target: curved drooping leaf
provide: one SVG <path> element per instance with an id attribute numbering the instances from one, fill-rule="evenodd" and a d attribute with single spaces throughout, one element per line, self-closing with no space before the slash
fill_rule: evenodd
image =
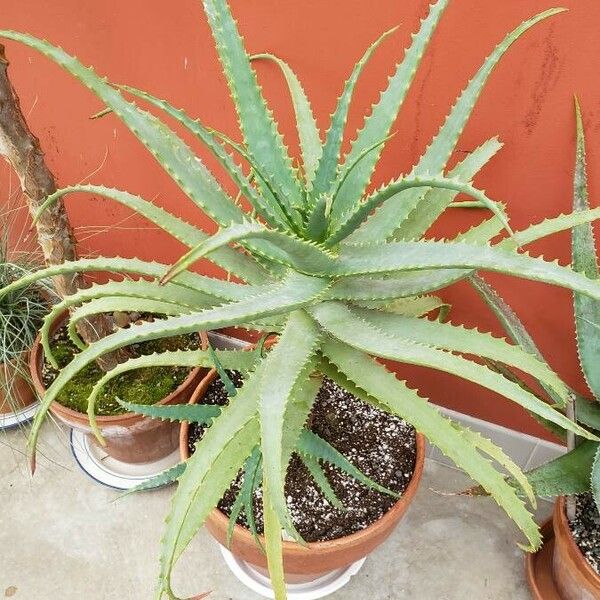
<path id="1" fill-rule="evenodd" d="M 133 210 L 146 218 L 166 232 L 189 247 L 193 247 L 208 237 L 208 235 L 196 227 L 186 222 L 154 204 L 140 197 L 125 191 L 93 184 L 81 184 L 60 189 L 46 199 L 36 214 L 35 221 L 53 204 L 68 194 L 83 193 L 97 195 L 111 199 Z"/>
<path id="2" fill-rule="evenodd" d="M 268 291 L 237 302 L 195 313 L 142 324 L 123 329 L 90 345 L 86 350 L 77 355 L 60 373 L 54 382 L 46 392 L 34 420 L 28 445 L 34 452 L 41 425 L 48 408 L 64 385 L 83 368 L 104 354 L 131 344 L 148 340 L 174 336 L 214 328 L 233 326 L 244 321 L 289 311 L 299 308 L 312 301 L 328 288 L 328 282 L 321 279 L 291 273 L 285 281 Z M 32 456 L 32 467 L 36 463 Z"/>
<path id="3" fill-rule="evenodd" d="M 442 127 L 414 169 L 412 174 L 418 176 L 427 173 L 435 173 L 443 170 L 470 116 L 478 98 L 489 76 L 498 62 L 513 43 L 529 29 L 541 21 L 563 11 L 565 9 L 549 9 L 522 23 L 508 35 L 494 50 L 460 96 Z M 424 203 L 424 194 L 415 192 L 406 193 L 387 203 L 382 207 L 358 230 L 353 238 L 354 243 L 386 239 L 395 234 L 398 239 L 403 238 L 402 225 L 413 210 L 421 210 L 427 212 L 428 208 Z M 414 236 L 414 230 L 409 234 Z"/>
<path id="4" fill-rule="evenodd" d="M 361 129 L 358 133 L 345 160 L 345 164 L 351 164 L 364 150 L 388 135 L 409 90 L 422 58 L 449 0 L 437 0 L 431 7 L 428 15 L 421 23 L 419 31 L 412 36 L 412 44 L 389 80 L 387 88 L 382 92 L 378 101 L 372 108 Z M 342 215 L 348 214 L 362 196 L 371 176 L 381 152 L 375 152 L 368 155 L 346 180 L 338 195 L 333 211 L 333 217 L 339 221 Z"/>
<path id="5" fill-rule="evenodd" d="M 324 343 L 323 352 L 344 375 L 373 398 L 386 407 L 388 411 L 404 419 L 413 425 L 447 456 L 482 486 L 517 525 L 526 536 L 532 549 L 538 548 L 541 543 L 541 537 L 537 525 L 514 489 L 504 478 L 453 425 L 451 421 L 440 414 L 439 410 L 430 404 L 399 380 L 382 365 L 378 363 L 365 354 L 345 344 L 332 340 Z"/>
<path id="6" fill-rule="evenodd" d="M 325 244 L 330 247 L 343 240 L 359 227 L 362 222 L 369 218 L 374 209 L 388 201 L 402 191 L 415 188 L 436 188 L 466 193 L 484 204 L 500 219 L 506 229 L 512 234 L 512 231 L 502 210 L 481 191 L 468 184 L 456 178 L 454 179 L 424 175 L 423 177 L 414 177 L 400 178 L 381 188 L 370 196 L 363 202 L 357 205 L 352 212 L 342 213 L 337 220 L 333 219 L 331 232 Z M 332 214 L 336 205 L 335 200 L 332 206 Z"/>
<path id="7" fill-rule="evenodd" d="M 71 309 L 69 322 L 67 328 L 68 336 L 75 346 L 82 350 L 86 348 L 87 344 L 80 338 L 77 332 L 77 326 L 82 321 L 99 314 L 118 312 L 126 312 L 131 309 L 132 302 L 131 298 L 119 296 L 114 297 L 105 297 L 92 300 L 78 307 Z M 188 314 L 195 311 L 191 308 L 172 303 L 143 298 L 136 298 L 135 303 L 136 309 L 143 313 L 174 316 Z"/>
<path id="8" fill-rule="evenodd" d="M 590 433 L 541 400 L 518 385 L 486 367 L 467 359 L 433 347 L 411 342 L 403 338 L 384 332 L 355 316 L 340 303 L 323 302 L 309 309 L 310 312 L 329 333 L 349 346 L 372 355 L 409 364 L 424 366 L 452 374 L 487 388 L 564 428 L 586 438 L 596 440 L 596 436 Z"/>
<path id="9" fill-rule="evenodd" d="M 395 27 L 381 35 L 367 50 L 355 65 L 349 79 L 345 82 L 344 89 L 338 101 L 336 109 L 332 117 L 330 127 L 327 133 L 322 155 L 315 176 L 313 188 L 313 195 L 315 199 L 330 190 L 334 182 L 338 167 L 338 162 L 351 100 L 358 80 L 361 74 L 374 52 L 384 40 L 398 29 Z"/>
<path id="10" fill-rule="evenodd" d="M 457 423 L 453 424 L 459 429 L 463 437 L 481 451 L 502 466 L 512 477 L 515 482 L 519 485 L 534 508 L 537 506 L 535 494 L 531 484 L 526 476 L 518 465 L 508 456 L 504 452 L 501 448 L 482 436 L 477 432 L 472 430 Z"/>
<path id="11" fill-rule="evenodd" d="M 126 258 L 118 257 L 110 258 L 101 257 L 97 258 L 82 258 L 75 261 L 68 261 L 35 271 L 13 282 L 0 290 L 0 297 L 13 291 L 30 285 L 38 281 L 60 275 L 72 273 L 98 272 L 141 275 L 153 278 L 160 278 L 170 266 L 165 264 L 146 261 L 135 258 Z M 247 297 L 267 290 L 270 286 L 250 286 L 222 280 L 186 271 L 181 273 L 172 283 L 205 294 L 226 300 L 240 300 Z M 86 290 L 80 290 L 74 294 L 65 298 L 76 300 L 78 294 L 87 294 Z"/>
<path id="12" fill-rule="evenodd" d="M 532 375 L 553 389 L 561 400 L 561 404 L 565 406 L 568 395 L 567 387 L 555 372 L 553 372 L 545 362 L 518 346 L 511 345 L 501 338 L 495 338 L 490 334 L 447 323 L 441 323 L 423 318 L 416 318 L 363 309 L 354 309 L 351 313 L 387 335 L 403 338 L 413 342 L 469 355 L 475 355 L 510 365 Z"/>
<path id="13" fill-rule="evenodd" d="M 574 299 L 575 323 L 576 327 L 578 352 L 583 374 L 590 389 L 598 401 L 600 401 L 600 367 L 599 363 L 600 351 L 600 301 L 575 292 Z M 600 281 L 600 273 L 595 245 L 594 234 L 591 223 L 578 225 L 572 229 L 572 246 L 573 268 L 589 277 Z M 576 100 L 577 142 L 577 146 L 574 183 L 574 193 L 573 208 L 575 214 L 589 209 L 589 203 L 587 179 L 585 138 L 583 124 L 579 105 Z"/>
<path id="14" fill-rule="evenodd" d="M 320 159 L 322 155 L 322 147 L 320 133 L 307 96 L 296 74 L 287 63 L 278 57 L 268 53 L 261 53 L 250 57 L 251 61 L 264 59 L 274 62 L 281 70 L 287 82 L 295 113 L 298 133 L 303 159 L 303 165 L 307 188 L 310 188 Z"/>
<path id="15" fill-rule="evenodd" d="M 430 189 L 422 199 L 422 208 L 418 210 L 413 210 L 402 223 L 400 237 L 405 240 L 420 239 L 442 214 L 446 208 L 450 207 L 458 192 L 450 190 Z M 496 154 L 503 147 L 496 136 L 488 140 L 469 154 L 448 173 L 448 178 L 456 178 L 465 182 L 471 182 L 475 176 Z M 482 207 L 487 207 L 482 203 Z"/>
<path id="16" fill-rule="evenodd" d="M 401 271 L 464 268 L 475 270 L 479 269 L 508 274 L 572 289 L 593 298 L 600 299 L 600 281 L 592 280 L 556 263 L 486 245 L 427 241 L 417 242 L 397 242 L 360 246 L 344 246 L 337 261 L 333 275 L 344 276 Z"/>
<path id="17" fill-rule="evenodd" d="M 111 281 L 101 284 L 94 284 L 88 288 L 81 289 L 54 305 L 44 319 L 40 332 L 40 336 L 45 357 L 55 369 L 59 368 L 51 347 L 50 334 L 57 320 L 61 318 L 70 308 L 90 301 L 108 297 L 118 297 L 129 300 L 130 305 L 126 307 L 127 312 L 131 307 L 131 299 L 152 300 L 169 303 L 181 307 L 180 313 L 188 309 L 197 311 L 219 303 L 220 299 L 189 288 L 171 284 L 164 286 L 158 286 L 154 283 L 143 280 L 127 280 L 125 281 Z M 74 343 L 81 346 L 81 340 L 77 337 Z"/>
<path id="18" fill-rule="evenodd" d="M 256 77 L 229 8 L 226 3 L 219 0 L 202 0 L 211 29 L 217 50 L 237 112 L 246 147 L 262 172 L 272 177 L 279 203 L 285 205 L 290 215 L 296 213 L 301 196 L 301 188 L 293 170 L 288 154 L 271 113 L 268 109 L 257 82 Z"/>
<path id="19" fill-rule="evenodd" d="M 355 305 L 365 308 L 380 310 L 387 313 L 402 315 L 409 317 L 420 317 L 430 313 L 435 310 L 451 306 L 444 302 L 440 297 L 432 295 L 425 295 L 423 296 L 415 296 L 388 301 L 358 301 Z"/>

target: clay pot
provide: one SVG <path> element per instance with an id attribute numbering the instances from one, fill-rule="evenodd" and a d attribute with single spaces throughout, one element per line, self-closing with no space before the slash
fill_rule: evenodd
<path id="1" fill-rule="evenodd" d="M 34 403 L 36 398 L 32 389 L 28 382 L 21 376 L 14 374 L 14 367 L 0 363 L 0 382 L 3 384 L 0 387 L 0 415 L 4 415 L 9 414 L 26 407 Z M 5 396 L 2 390 L 8 384 L 12 386 L 12 391 L 10 401 Z"/>
<path id="2" fill-rule="evenodd" d="M 562 496 L 557 500 L 552 521 L 547 523 L 541 530 L 544 537 L 544 547 L 535 555 L 527 555 L 526 560 L 526 568 L 528 581 L 535 600 L 598 600 L 600 596 L 600 576 L 592 568 L 577 545 L 572 535 L 566 515 L 565 500 Z"/>
<path id="3" fill-rule="evenodd" d="M 97 423 L 107 444 L 102 448 L 107 454 L 119 461 L 137 464 L 157 461 L 167 456 L 178 448 L 178 423 L 158 420 L 132 413 L 127 413 L 122 415 L 97 417 Z M 86 433 L 91 443 L 97 444 L 96 438 L 92 435 L 87 414 L 77 412 L 54 401 L 50 407 L 51 413 L 72 428 Z M 205 368 L 194 368 L 180 386 L 157 404 L 165 405 L 186 403 L 206 372 Z M 29 366 L 34 387 L 42 398 L 46 390 L 41 375 L 43 360 L 43 349 L 40 336 L 38 335 L 31 350 Z M 64 321 L 57 320 L 56 330 Z"/>
<path id="4" fill-rule="evenodd" d="M 302 581 L 308 579 L 314 579 L 319 575 L 351 564 L 368 555 L 388 538 L 406 511 L 416 492 L 423 470 L 425 454 L 425 442 L 422 434 L 417 434 L 417 450 L 415 468 L 411 481 L 399 500 L 385 515 L 365 529 L 345 537 L 330 541 L 311 543 L 304 546 L 288 541 L 283 542 L 284 565 L 287 582 Z M 249 530 L 239 525 L 235 525 L 230 550 L 235 555 L 264 572 L 267 568 L 266 557 L 257 546 Z M 207 529 L 221 545 L 226 546 L 228 524 L 229 518 L 217 509 L 213 509 L 205 524 Z M 209 385 L 217 376 L 216 370 L 211 370 L 202 381 L 190 399 L 190 404 L 197 403 L 204 395 Z M 189 458 L 188 440 L 189 436 L 189 424 L 184 422 L 181 426 L 180 435 L 180 450 L 183 461 Z M 264 546 L 265 541 L 261 538 Z"/>

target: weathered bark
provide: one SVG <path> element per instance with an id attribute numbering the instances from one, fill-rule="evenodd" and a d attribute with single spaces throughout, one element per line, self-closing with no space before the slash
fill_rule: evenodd
<path id="1" fill-rule="evenodd" d="M 29 128 L 20 107 L 19 99 L 8 77 L 8 61 L 5 55 L 4 45 L 0 44 L 0 152 L 12 166 L 20 179 L 22 191 L 27 199 L 30 213 L 34 216 L 47 197 L 56 191 L 56 183 L 53 175 L 46 165 L 39 141 Z M 61 199 L 45 211 L 36 222 L 37 236 L 47 265 L 54 265 L 77 259 L 74 235 Z M 90 343 L 107 335 L 113 331 L 113 321 L 105 315 L 99 315 L 79 323 L 78 330 L 85 342 Z M 81 274 L 55 276 L 54 283 L 58 294 L 62 297 L 69 295 L 85 285 Z M 103 357 L 98 364 L 105 370 L 109 370 L 128 355 L 124 351 Z"/>

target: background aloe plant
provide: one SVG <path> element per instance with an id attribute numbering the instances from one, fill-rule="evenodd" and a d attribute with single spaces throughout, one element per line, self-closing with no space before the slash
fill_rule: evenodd
<path id="1" fill-rule="evenodd" d="M 226 0 L 204 0 L 204 6 L 239 119 L 243 142 L 234 141 L 154 96 L 130 87 L 112 85 L 61 49 L 24 33 L 1 31 L 3 37 L 25 43 L 58 63 L 92 90 L 133 132 L 193 202 L 220 227 L 212 237 L 137 195 L 96 185 L 69 186 L 48 198 L 46 207 L 68 193 L 89 192 L 110 198 L 139 212 L 191 248 L 174 266 L 123 258 L 88 259 L 53 266 L 4 289 L 3 294 L 40 277 L 76 271 L 103 271 L 141 276 L 139 280 L 112 281 L 80 291 L 64 299 L 46 321 L 42 333 L 47 356 L 53 360 L 47 339 L 52 321 L 67 307 L 73 307 L 69 335 L 82 350 L 47 390 L 29 442 L 33 451 L 45 413 L 61 388 L 80 370 L 101 355 L 136 342 L 236 324 L 279 334 L 275 347 L 253 365 L 244 351 L 178 351 L 131 359 L 107 373 L 94 389 L 89 402 L 89 418 L 97 433 L 93 403 L 103 385 L 120 372 L 152 365 L 212 365 L 215 355 L 222 368 L 246 371 L 244 385 L 214 420 L 181 473 L 162 541 L 158 595 L 176 599 L 171 583 L 172 566 L 257 447 L 262 456 L 266 550 L 276 598 L 285 598 L 281 549 L 281 528 L 299 540 L 287 509 L 282 486 L 290 456 L 303 438 L 303 427 L 324 374 L 365 400 L 410 422 L 481 485 L 525 533 L 530 550 L 541 544 L 538 529 L 517 488 L 505 480 L 503 468 L 509 471 L 532 503 L 535 499 L 529 482 L 499 447 L 447 418 L 374 357 L 443 370 L 497 392 L 559 428 L 597 439 L 563 414 L 569 390 L 542 360 L 521 348 L 486 334 L 426 318 L 442 301 L 427 294 L 486 269 L 566 287 L 585 297 L 600 299 L 600 282 L 563 266 L 530 256 L 520 248 L 542 237 L 598 217 L 593 210 L 559 217 L 513 233 L 503 208 L 470 182 L 502 145 L 492 137 L 449 171 L 446 165 L 492 69 L 512 43 L 535 24 L 562 11 L 551 9 L 521 24 L 497 46 L 457 100 L 439 132 L 411 172 L 370 193 L 371 176 L 421 59 L 449 0 L 435 1 L 345 156 L 341 156 L 349 106 L 357 80 L 374 51 L 392 32 L 387 32 L 368 49 L 347 80 L 323 140 L 300 82 L 289 66 L 273 55 L 248 57 Z M 290 158 L 256 80 L 250 61 L 268 58 L 280 66 L 289 86 L 297 118 L 302 157 L 298 164 Z M 86 347 L 76 334 L 76 322 L 91 314 L 132 308 L 169 315 L 167 319 L 124 328 Z M 461 192 L 492 211 L 492 217 L 450 240 L 428 241 L 423 235 Z M 215 157 L 253 210 L 245 212 L 179 136 L 158 118 L 127 99 L 133 95 L 187 127 Z M 540 380 L 553 392 L 553 403 L 546 403 L 511 379 L 471 358 L 475 356 L 516 368 Z M 186 270 L 200 257 L 205 256 L 237 279 L 222 281 Z M 177 407 L 169 414 L 157 407 L 148 413 L 165 418 L 182 418 Z M 489 241 L 505 229 L 511 236 L 493 245 Z"/>
<path id="2" fill-rule="evenodd" d="M 591 491 L 600 512 L 600 445 L 596 442 L 584 439 L 579 445 L 568 439 L 570 452 L 535 469 L 526 475 L 538 496 L 548 497 L 576 494 Z M 593 398 L 589 400 L 571 389 L 570 393 L 574 416 L 581 424 L 596 432 L 600 432 L 600 302 L 587 296 L 574 293 L 574 313 L 578 355 L 583 375 Z M 512 338 L 528 352 L 543 360 L 541 353 L 514 312 L 478 275 L 473 280 L 475 287 L 499 318 Z M 586 165 L 585 136 L 580 108 L 576 99 L 576 114 L 577 134 L 573 209 L 575 214 L 590 212 L 600 213 L 598 208 L 590 210 Z M 590 223 L 585 223 L 572 228 L 572 254 L 574 267 L 591 278 L 598 279 L 599 270 L 593 230 Z M 551 398 L 555 393 L 544 384 L 540 382 Z M 551 424 L 544 422 L 555 433 L 561 434 Z"/>

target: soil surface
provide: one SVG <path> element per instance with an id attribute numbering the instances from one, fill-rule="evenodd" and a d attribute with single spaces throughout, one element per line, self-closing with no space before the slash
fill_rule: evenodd
<path id="1" fill-rule="evenodd" d="M 346 457 L 352 464 L 377 483 L 399 494 L 405 490 L 413 474 L 416 457 L 416 438 L 414 429 L 404 421 L 368 405 L 346 391 L 325 377 L 308 421 L 310 429 L 327 441 Z M 328 501 L 315 482 L 299 456 L 294 454 L 288 469 L 285 489 L 288 507 L 295 527 L 307 542 L 328 541 L 354 533 L 365 528 L 383 516 L 398 499 L 368 488 L 337 468 L 326 463 L 321 463 L 329 483 L 346 510 L 336 509 Z M 226 405 L 228 398 L 221 380 L 217 378 L 209 387 L 203 402 L 209 404 Z M 219 504 L 220 510 L 229 515 L 243 479 L 241 471 Z M 258 532 L 263 532 L 262 491 L 259 487 L 254 494 L 254 511 Z M 203 436 L 204 428 L 193 423 L 190 427 L 189 450 L 193 453 L 196 442 Z M 230 375 L 237 388 L 241 385 L 241 377 L 233 371 Z M 247 527 L 246 517 L 242 511 L 238 524 Z"/>
<path id="2" fill-rule="evenodd" d="M 570 523 L 572 533 L 575 540 L 584 555 L 594 570 L 600 575 L 600 515 L 591 493 L 588 493 L 577 496 L 576 501 L 576 517 L 574 521 Z"/>
<path id="3" fill-rule="evenodd" d="M 96 405 L 96 415 L 107 416 L 123 414 L 127 411 L 117 403 L 117 398 L 132 403 L 150 405 L 159 402 L 179 387 L 191 371 L 189 367 L 150 367 L 122 373 L 108 382 L 98 398 Z M 94 385 L 105 373 L 93 362 L 81 371 L 65 385 L 57 397 L 57 401 L 64 406 L 83 413 L 87 412 L 87 401 Z M 136 357 L 171 350 L 195 349 L 199 347 L 200 339 L 197 333 L 135 344 L 128 347 L 132 357 Z M 51 348 L 60 368 L 64 368 L 79 351 L 68 336 L 66 325 L 57 330 L 51 341 Z M 60 373 L 45 359 L 42 368 L 42 381 L 47 389 Z"/>

